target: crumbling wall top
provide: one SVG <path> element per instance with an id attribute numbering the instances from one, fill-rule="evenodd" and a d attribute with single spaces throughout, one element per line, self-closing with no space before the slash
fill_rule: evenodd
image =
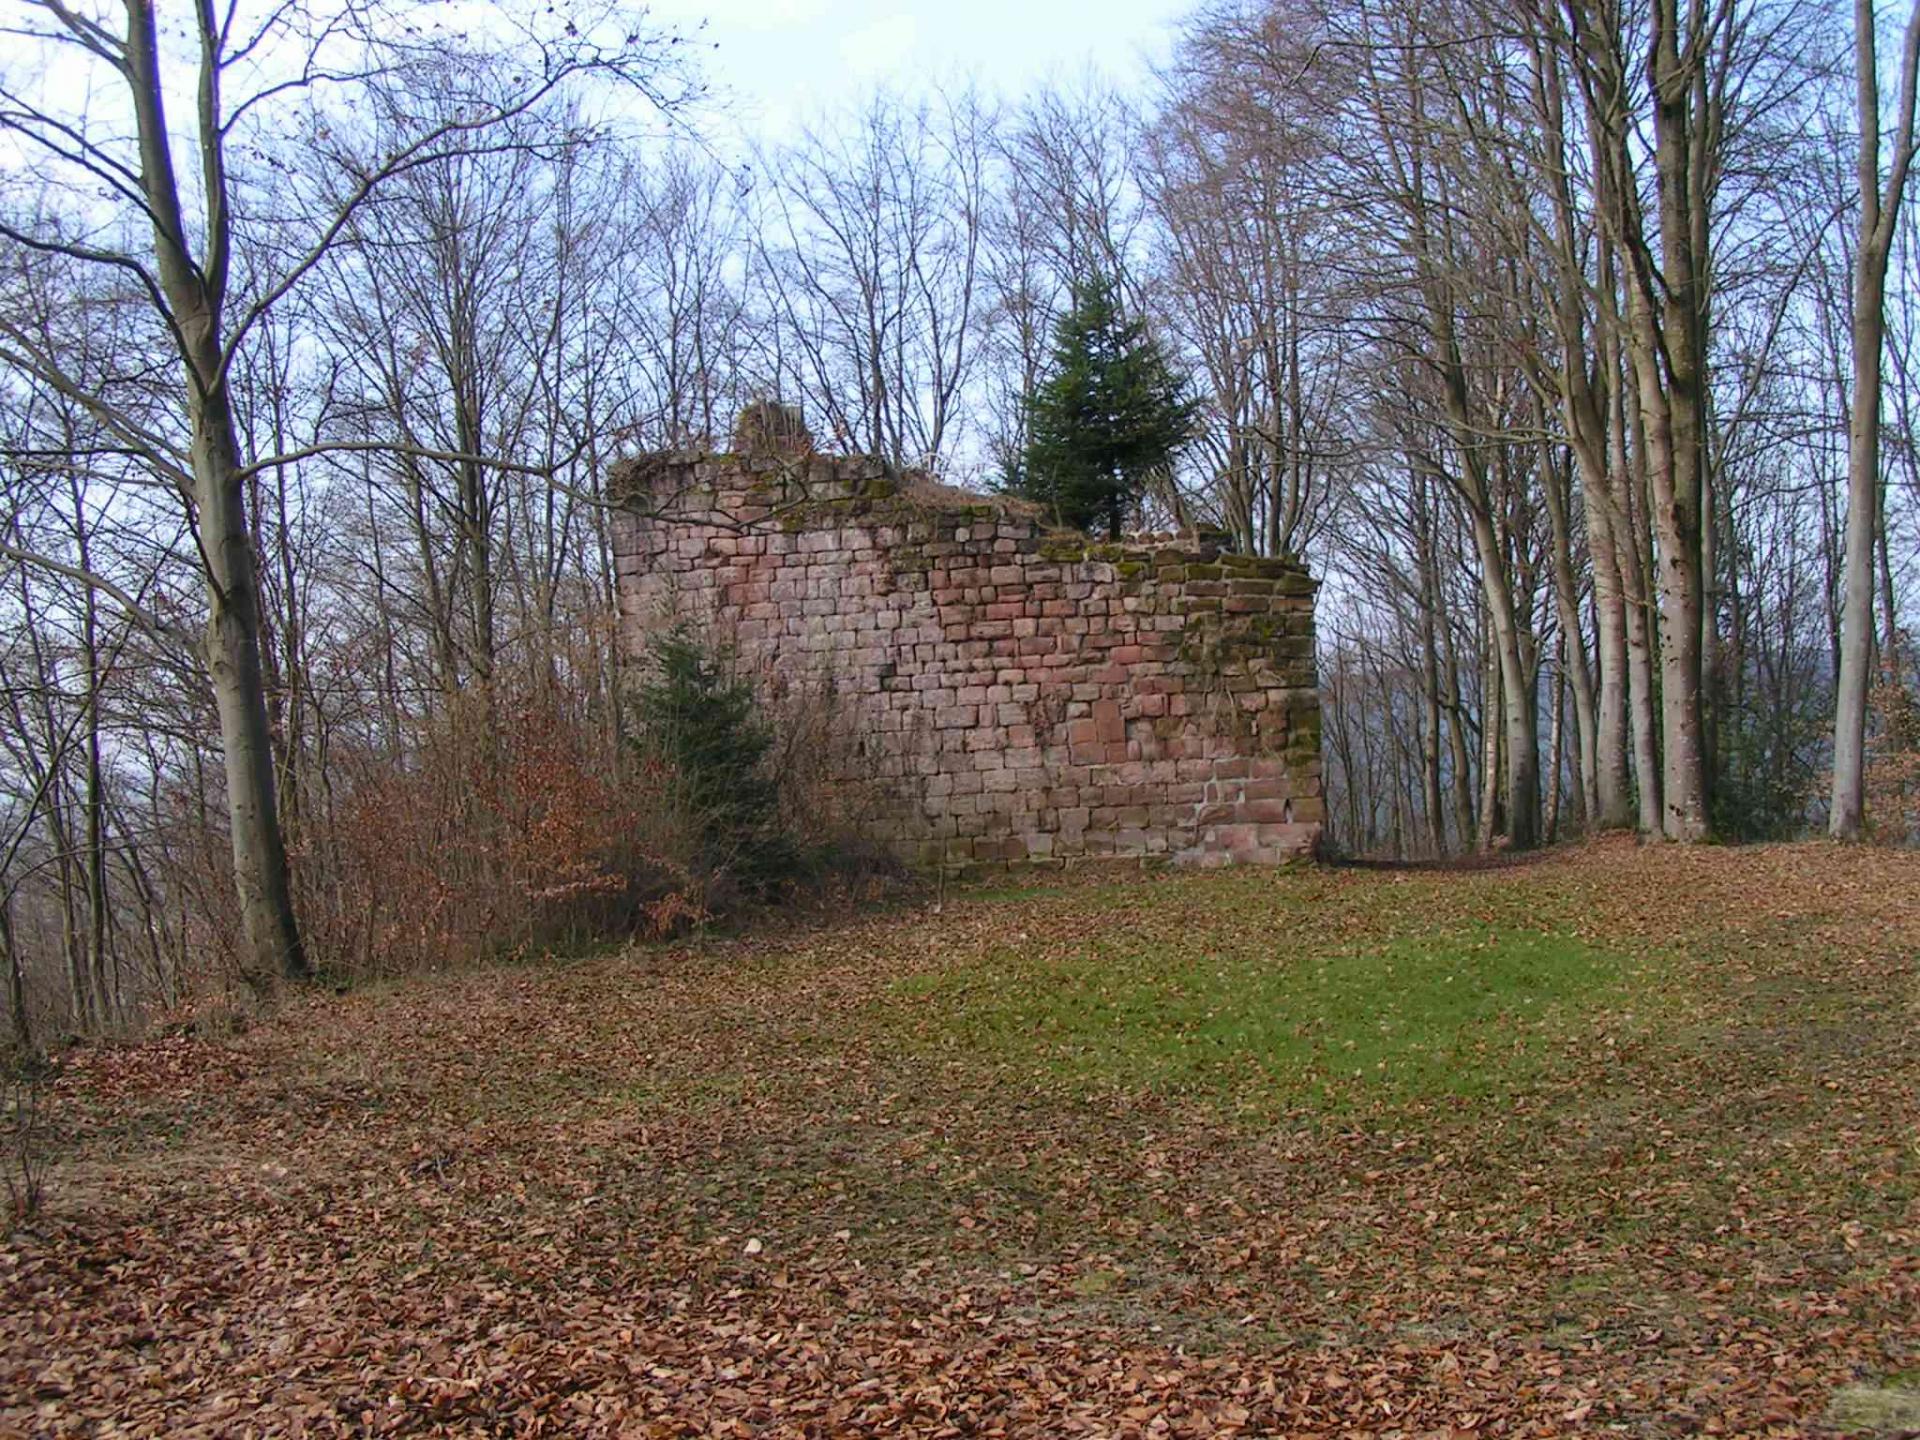
<path id="1" fill-rule="evenodd" d="M 950 525 L 979 520 L 1012 521 L 1038 540 L 1039 556 L 1056 562 L 1105 561 L 1133 574 L 1174 565 L 1220 567 L 1219 576 L 1203 573 L 1182 577 L 1201 579 L 1255 578 L 1290 581 L 1289 593 L 1311 594 L 1318 585 L 1295 555 L 1249 556 L 1234 551 L 1226 531 L 1201 526 L 1184 532 L 1137 532 L 1117 541 L 1099 540 L 1081 531 L 1051 524 L 1043 506 L 1011 496 L 978 493 L 941 482 L 923 470 L 902 470 L 872 456 L 678 449 L 647 453 L 618 462 L 609 472 L 607 491 L 612 502 L 662 518 L 704 522 L 721 513 L 746 526 L 762 524 L 789 531 L 864 521 L 930 520 Z"/>

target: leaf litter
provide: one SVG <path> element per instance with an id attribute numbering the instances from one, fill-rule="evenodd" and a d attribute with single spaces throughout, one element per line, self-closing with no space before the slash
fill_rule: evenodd
<path id="1" fill-rule="evenodd" d="M 1608 842 L 1485 869 L 1071 878 L 1007 895 L 977 891 L 795 931 L 420 980 L 376 993 L 305 997 L 229 1041 L 171 1037 L 71 1054 L 51 1096 L 59 1143 L 47 1214 L 0 1242 L 0 1435 L 1236 1436 L 1410 1437 L 1874 1433 L 1834 1397 L 1889 1383 L 1920 1365 L 1920 856 L 1814 845 L 1692 852 Z M 968 1028 L 962 997 L 1014 981 L 1040 991 L 1118 933 L 1156 957 L 1200 1021 L 1163 1034 L 1153 1004 L 1113 1012 L 1156 1044 L 1223 1043 L 1207 1010 L 1234 997 L 1216 957 L 1267 945 L 1275 967 L 1388 951 L 1411 936 L 1503 934 L 1544 930 L 1625 957 L 1627 979 L 1528 1035 L 1525 1066 L 1505 1038 L 1475 1040 L 1473 1093 L 1342 1075 L 1309 1082 L 1229 1054 L 1141 1083 L 1098 1028 Z"/>

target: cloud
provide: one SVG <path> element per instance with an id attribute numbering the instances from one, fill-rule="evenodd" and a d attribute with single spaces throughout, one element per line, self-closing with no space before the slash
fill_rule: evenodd
<path id="1" fill-rule="evenodd" d="M 717 7 L 723 13 L 728 13 L 731 21 L 742 28 L 771 29 L 814 24 L 825 18 L 830 8 L 826 0 L 745 0 L 741 3 Z M 712 14 L 716 7 L 710 3 L 704 8 Z"/>
<path id="2" fill-rule="evenodd" d="M 815 26 L 828 16 L 831 0 L 656 0 L 647 8 L 655 18 L 686 29 L 703 20 L 712 33 L 748 34 Z"/>
<path id="3" fill-rule="evenodd" d="M 896 12 L 849 33 L 840 40 L 839 49 L 842 60 L 851 71 L 864 76 L 880 75 L 899 68 L 916 47 L 919 33 L 918 20 L 911 14 Z"/>

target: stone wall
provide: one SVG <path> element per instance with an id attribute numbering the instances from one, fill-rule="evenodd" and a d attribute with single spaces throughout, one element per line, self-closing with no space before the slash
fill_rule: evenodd
<path id="1" fill-rule="evenodd" d="M 625 655 L 639 660 L 650 632 L 673 614 L 687 615 L 731 641 L 754 671 L 797 678 L 830 676 L 848 717 L 847 778 L 880 781 L 888 795 L 875 828 L 904 855 L 918 862 L 963 864 L 1120 855 L 1165 856 L 1184 863 L 1278 862 L 1310 853 L 1323 823 L 1318 696 L 1313 657 L 1313 581 L 1296 561 L 1229 554 L 1212 538 L 1154 538 L 1109 545 L 1047 527 L 1032 507 L 965 494 L 913 477 L 895 482 L 876 461 L 820 457 L 747 457 L 677 452 L 631 460 L 616 472 L 614 532 Z"/>

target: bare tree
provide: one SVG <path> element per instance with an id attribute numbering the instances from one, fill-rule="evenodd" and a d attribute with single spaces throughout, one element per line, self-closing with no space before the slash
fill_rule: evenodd
<path id="1" fill-rule="evenodd" d="M 1912 5 L 1902 44 L 1890 169 L 1883 180 L 1880 161 L 1881 129 L 1876 21 L 1872 0 L 1856 0 L 1854 11 L 1856 87 L 1858 217 L 1851 324 L 1852 400 L 1849 437 L 1842 634 L 1836 693 L 1830 832 L 1835 839 L 1858 840 L 1863 823 L 1866 717 L 1873 639 L 1875 539 L 1880 530 L 1882 481 L 1880 463 L 1888 262 L 1915 148 L 1916 77 L 1920 75 L 1920 2 Z"/>
<path id="2" fill-rule="evenodd" d="M 1339 335 L 1348 320 L 1330 250 L 1340 242 L 1317 179 L 1328 162 L 1329 141 L 1319 122 L 1329 98 L 1308 81 L 1315 36 L 1309 17 L 1280 6 L 1250 15 L 1222 6 L 1195 17 L 1165 76 L 1161 114 L 1146 134 L 1144 187 L 1158 234 L 1155 299 L 1204 374 L 1210 402 L 1202 440 L 1212 473 L 1206 477 L 1223 524 L 1248 551 L 1298 553 L 1308 545 L 1333 508 L 1332 478 L 1352 447 L 1337 417 L 1351 397 Z"/>
<path id="3" fill-rule="evenodd" d="M 936 464 L 955 439 L 960 403 L 974 366 L 975 308 L 980 266 L 988 118 L 969 94 L 908 106 L 885 95 L 874 98 L 847 132 L 816 131 L 770 158 L 771 188 L 763 253 L 782 346 L 793 358 L 781 367 L 773 388 L 789 375 L 838 441 L 899 463 Z"/>
<path id="4" fill-rule="evenodd" d="M 406 67 L 432 63 L 454 40 L 436 32 L 426 6 L 394 4 L 332 10 L 282 3 L 255 14 L 198 0 L 176 50 L 150 0 L 126 0 L 118 26 L 50 0 L 27 0 L 8 35 L 32 54 L 27 72 L 6 77 L 0 126 L 28 157 L 34 179 L 73 202 L 66 214 L 0 222 L 0 237 L 29 250 L 57 254 L 127 276 L 147 300 L 155 352 L 165 354 L 177 377 L 166 414 L 143 418 L 95 397 L 27 331 L 0 315 L 0 361 L 36 384 L 78 399 L 180 497 L 204 577 L 206 620 L 198 645 L 217 698 L 233 868 L 250 971 L 298 978 L 310 972 L 294 909 L 279 811 L 262 655 L 259 562 L 246 504 L 248 478 L 286 458 L 244 453 L 230 386 L 237 356 L 266 318 L 347 235 L 356 216 L 396 179 L 491 145 L 500 125 L 534 109 L 578 77 L 614 77 L 657 97 L 663 64 L 659 43 L 620 25 L 617 13 L 499 12 L 519 56 L 494 89 L 476 90 L 456 116 L 412 125 L 370 163 L 354 167 L 346 146 L 347 184 L 290 170 L 274 156 L 280 126 L 352 130 L 351 100 Z M 103 71 L 112 88 L 71 84 L 78 68 Z M 101 101 L 69 102 L 73 90 Z M 152 628 L 179 633 L 149 614 Z"/>

